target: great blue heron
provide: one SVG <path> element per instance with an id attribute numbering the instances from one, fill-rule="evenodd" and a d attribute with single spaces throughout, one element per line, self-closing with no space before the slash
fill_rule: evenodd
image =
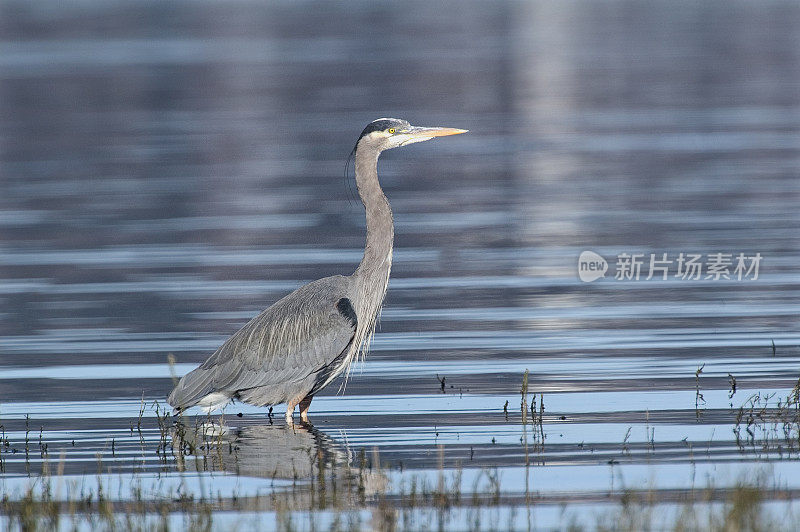
<path id="1" fill-rule="evenodd" d="M 307 415 L 313 396 L 349 367 L 355 357 L 366 353 L 387 288 L 392 258 L 394 228 L 391 207 L 380 186 L 377 173 L 377 162 L 381 151 L 442 136 L 466 133 L 462 129 L 412 126 L 405 120 L 382 118 L 369 123 L 359 137 L 355 149 L 355 176 L 359 195 L 366 211 L 366 244 L 363 258 L 353 275 L 327 277 L 305 285 L 276 302 L 241 328 L 201 365 L 183 377 L 168 398 L 169 404 L 180 411 L 196 405 L 210 409 L 222 406 L 233 399 L 258 406 L 287 403 L 286 420 L 291 425 L 294 408 L 299 405 L 302 421 L 308 421 Z"/>

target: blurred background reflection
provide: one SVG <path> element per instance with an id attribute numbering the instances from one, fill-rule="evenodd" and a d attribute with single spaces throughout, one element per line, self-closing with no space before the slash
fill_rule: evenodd
<path id="1" fill-rule="evenodd" d="M 407 459 L 426 445 L 468 440 L 474 445 L 509 444 L 501 463 L 515 464 L 518 429 L 503 418 L 502 402 L 518 393 L 523 370 L 530 367 L 532 390 L 546 394 L 550 411 L 574 420 L 571 432 L 556 425 L 550 439 L 568 446 L 593 438 L 622 441 L 626 427 L 662 419 L 669 441 L 703 441 L 730 434 L 729 418 L 709 416 L 699 433 L 695 413 L 695 372 L 703 363 L 709 408 L 727 412 L 728 373 L 739 377 L 740 389 L 790 388 L 797 380 L 800 211 L 800 3 L 788 1 L 613 1 L 285 2 L 128 1 L 32 2 L 0 2 L 0 395 L 5 421 L 62 411 L 58 426 L 72 430 L 128 425 L 142 397 L 161 401 L 171 387 L 166 354 L 175 353 L 182 374 L 261 309 L 305 281 L 355 269 L 364 243 L 363 211 L 344 172 L 345 160 L 364 124 L 383 115 L 471 130 L 467 136 L 385 153 L 381 163 L 382 182 L 396 214 L 396 255 L 386 305 L 372 355 L 341 398 L 331 385 L 315 414 L 330 427 L 348 427 L 356 445 L 409 445 Z M 762 253 L 759 281 L 578 281 L 576 259 L 587 248 L 612 261 L 619 253 Z M 444 395 L 435 376 L 447 375 Z"/>

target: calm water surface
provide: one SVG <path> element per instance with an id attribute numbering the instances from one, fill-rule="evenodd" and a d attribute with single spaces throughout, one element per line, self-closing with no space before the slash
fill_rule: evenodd
<path id="1" fill-rule="evenodd" d="M 572 2 L 350 4 L 158 2 L 0 3 L 0 420 L 4 436 L 0 492 L 14 499 L 46 463 L 62 462 L 63 478 L 90 491 L 99 482 L 120 501 L 132 498 L 137 485 L 159 494 L 210 487 L 223 511 L 232 499 L 293 490 L 317 473 L 307 456 L 324 454 L 334 476 L 366 460 L 375 467 L 364 493 L 401 497 L 413 482 L 439 483 L 441 466 L 468 493 L 498 497 L 488 527 L 544 528 L 563 525 L 565 513 L 589 522 L 628 490 L 649 490 L 666 503 L 691 490 L 761 478 L 773 496 L 793 500 L 800 491 L 797 406 L 790 395 L 800 376 L 800 6 L 792 2 Z M 396 252 L 385 308 L 371 354 L 342 391 L 334 384 L 313 402 L 311 426 L 289 431 L 262 410 L 239 404 L 226 410 L 227 441 L 237 450 L 214 467 L 165 451 L 154 411 L 172 388 L 171 372 L 185 374 L 260 310 L 308 280 L 351 272 L 361 258 L 364 233 L 363 213 L 343 164 L 365 122 L 393 115 L 421 124 L 468 128 L 470 134 L 385 153 L 380 175 L 396 217 Z M 645 279 L 650 253 L 676 258 L 681 253 L 762 255 L 757 280 L 676 279 L 674 262 L 667 280 Z M 605 279 L 581 283 L 576 261 L 583 250 L 593 250 L 611 263 Z M 614 280 L 616 257 L 626 252 L 646 257 L 640 280 Z M 474 511 L 456 504 L 444 523 L 405 521 L 408 526 L 468 527 Z M 219 512 L 215 525 L 259 523 L 261 512 Z M 333 520 L 329 511 L 305 512 L 297 502 L 299 526 Z M 520 393 L 526 369 L 529 377 L 524 417 Z"/>

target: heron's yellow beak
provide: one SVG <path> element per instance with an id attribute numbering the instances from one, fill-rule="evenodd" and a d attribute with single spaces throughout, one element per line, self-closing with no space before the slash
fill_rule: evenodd
<path id="1" fill-rule="evenodd" d="M 468 132 L 468 130 L 442 127 L 413 127 L 409 130 L 401 133 L 412 136 L 416 138 L 429 138 L 462 134 Z"/>
<path id="2" fill-rule="evenodd" d="M 435 137 L 447 136 L 466 133 L 467 130 L 451 128 L 437 127 L 422 127 L 412 126 L 407 129 L 399 131 L 394 135 L 395 142 L 395 146 L 403 146 L 419 142 L 430 140 Z"/>

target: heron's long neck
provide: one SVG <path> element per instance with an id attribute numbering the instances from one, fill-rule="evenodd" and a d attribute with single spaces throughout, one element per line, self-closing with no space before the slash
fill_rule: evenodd
<path id="1" fill-rule="evenodd" d="M 377 304 L 378 309 L 385 293 L 392 260 L 394 229 L 392 212 L 389 203 L 380 186 L 377 173 L 377 163 L 380 152 L 367 145 L 361 145 L 356 149 L 355 166 L 355 173 L 358 192 L 366 210 L 366 243 L 364 256 L 354 275 L 366 290 L 365 294 L 373 294 L 379 297 Z"/>

